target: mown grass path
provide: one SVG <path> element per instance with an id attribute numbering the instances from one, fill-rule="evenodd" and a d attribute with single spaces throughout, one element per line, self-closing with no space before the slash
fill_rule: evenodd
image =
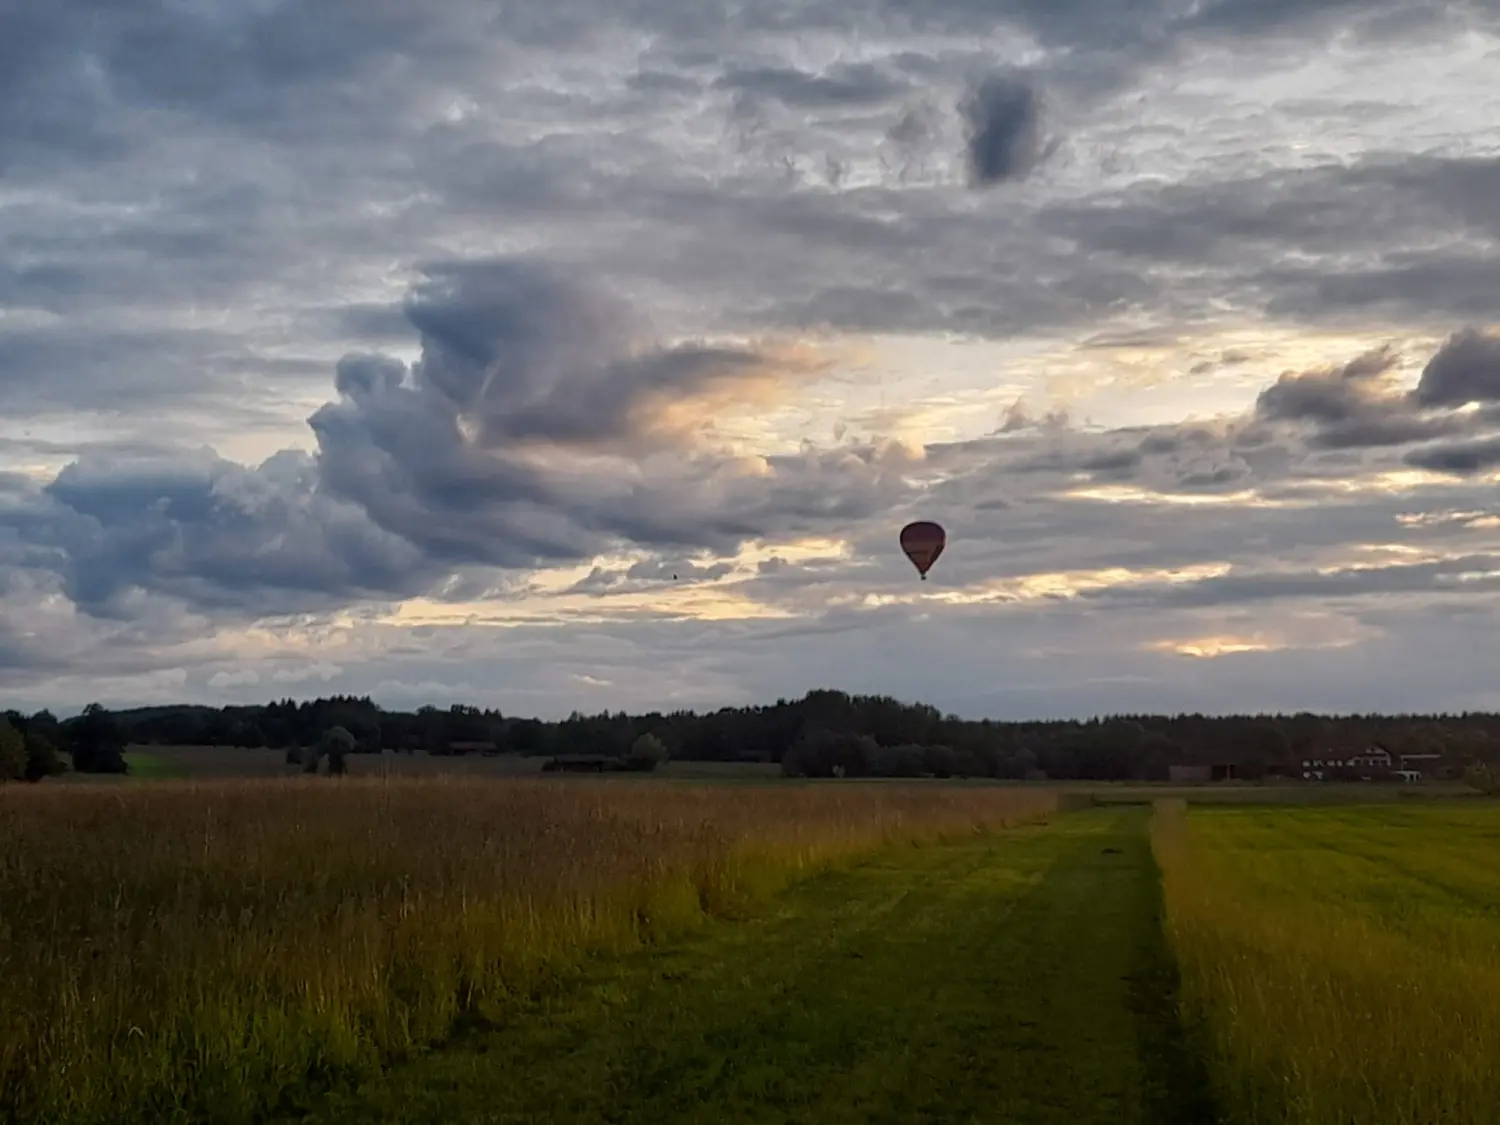
<path id="1" fill-rule="evenodd" d="M 859 869 L 811 879 L 778 900 L 775 911 L 754 922 L 714 924 L 680 945 L 590 967 L 574 982 L 518 1012 L 503 1027 L 472 1032 L 446 1050 L 408 1064 L 354 1093 L 331 1096 L 304 1123 L 346 1123 L 784 1123 L 978 1122 L 1165 1123 L 1203 1121 L 1195 1069 L 1176 1041 L 1170 998 L 1172 977 L 1159 930 L 1159 887 L 1146 839 L 1144 810 L 1098 810 L 1055 817 L 1052 824 L 968 842 L 889 854 Z"/>

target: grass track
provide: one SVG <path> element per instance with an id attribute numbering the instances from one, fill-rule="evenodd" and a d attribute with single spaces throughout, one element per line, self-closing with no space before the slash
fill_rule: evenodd
<path id="1" fill-rule="evenodd" d="M 1204 1120 L 1196 1072 L 1177 1042 L 1171 1004 L 1172 975 L 1159 929 L 1159 888 L 1140 810 L 1097 810 L 1056 818 L 1051 825 L 940 847 L 896 851 L 858 869 L 812 879 L 782 897 L 773 913 L 754 922 L 714 924 L 677 947 L 594 964 L 563 989 L 530 1004 L 500 1027 L 473 1031 L 444 1052 L 416 1060 L 355 1092 L 326 1098 L 306 1122 L 324 1125 L 426 1122 L 480 1123 L 865 1122 L 1187 1123 Z"/>

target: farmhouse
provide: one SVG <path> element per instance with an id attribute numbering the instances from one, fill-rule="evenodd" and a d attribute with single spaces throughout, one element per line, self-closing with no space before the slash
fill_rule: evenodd
<path id="1" fill-rule="evenodd" d="M 1352 750 L 1329 749 L 1302 760 L 1302 778 L 1309 780 L 1325 780 L 1331 774 L 1341 771 L 1364 771 L 1368 774 L 1387 774 L 1392 771 L 1395 761 L 1391 753 L 1379 744 L 1371 744 L 1362 749 Z"/>
<path id="2" fill-rule="evenodd" d="M 1392 755 L 1384 748 L 1378 745 L 1373 744 L 1364 750 L 1354 755 L 1351 763 L 1355 768 L 1368 769 L 1390 769 L 1393 763 Z"/>
<path id="3" fill-rule="evenodd" d="M 1440 753 L 1427 752 L 1429 753 L 1400 754 L 1398 772 L 1404 780 L 1415 781 L 1421 780 L 1424 775 L 1433 776 L 1441 776 L 1444 770 L 1444 756 Z"/>
<path id="4" fill-rule="evenodd" d="M 1323 752 L 1316 757 L 1302 759 L 1302 778 L 1309 780 L 1324 780 L 1328 773 L 1352 767 L 1352 760 L 1341 753 L 1342 752 Z"/>

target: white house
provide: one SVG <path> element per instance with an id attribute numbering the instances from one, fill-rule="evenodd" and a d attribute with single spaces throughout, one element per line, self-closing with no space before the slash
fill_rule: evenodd
<path id="1" fill-rule="evenodd" d="M 1324 780 L 1326 772 L 1344 769 L 1390 769 L 1393 763 L 1392 755 L 1381 746 L 1372 745 L 1361 751 L 1350 753 L 1330 750 L 1302 760 L 1302 777 L 1308 780 Z"/>

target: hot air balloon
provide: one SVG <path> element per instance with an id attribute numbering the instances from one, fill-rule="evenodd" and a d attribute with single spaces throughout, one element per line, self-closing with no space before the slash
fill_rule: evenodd
<path id="1" fill-rule="evenodd" d="M 917 569 L 921 577 L 925 581 L 929 570 L 943 551 L 946 540 L 945 530 L 935 522 L 919 521 L 905 525 L 900 534 L 900 544 L 904 552 Z"/>

